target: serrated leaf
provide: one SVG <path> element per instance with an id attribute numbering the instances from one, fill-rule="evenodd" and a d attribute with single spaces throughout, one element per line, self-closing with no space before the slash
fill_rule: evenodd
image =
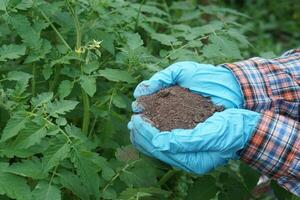
<path id="1" fill-rule="evenodd" d="M 4 195 L 5 194 L 9 197 L 13 199 L 24 200 L 32 200 L 31 193 L 30 189 L 26 182 L 26 179 L 23 178 L 6 172 L 3 172 L 3 167 L 6 167 L 2 164 L 4 163 L 1 163 L 0 176 L 0 195 Z"/>
<path id="2" fill-rule="evenodd" d="M 98 71 L 99 76 L 102 76 L 111 81 L 113 81 L 117 82 L 121 81 L 129 83 L 134 83 L 135 81 L 133 77 L 126 71 L 121 70 L 117 69 L 107 68 L 106 69 Z"/>
<path id="3" fill-rule="evenodd" d="M 89 63 L 83 66 L 83 70 L 86 74 L 90 74 L 98 69 L 99 69 L 100 66 L 98 62 L 93 62 Z"/>
<path id="4" fill-rule="evenodd" d="M 36 128 L 36 126 L 30 126 L 26 125 L 26 129 L 22 131 L 21 132 L 22 135 L 22 132 L 26 131 L 30 133 L 28 137 L 24 138 L 23 139 L 19 145 L 19 146 L 17 147 L 26 149 L 32 146 L 41 142 L 42 138 L 44 138 L 47 134 L 47 130 L 45 126 Z"/>
<path id="5" fill-rule="evenodd" d="M 120 178 L 127 186 L 132 187 L 149 187 L 156 184 L 157 182 L 157 178 L 156 180 L 157 173 L 156 169 L 148 165 L 150 164 L 144 161 L 140 161 L 136 163 L 133 168 L 127 170 L 120 174 Z M 144 172 L 148 171 L 147 172 L 147 173 Z"/>
<path id="6" fill-rule="evenodd" d="M 13 81 L 18 81 L 27 82 L 31 77 L 32 79 L 32 75 L 21 71 L 10 71 L 7 76 L 7 79 Z"/>
<path id="7" fill-rule="evenodd" d="M 137 33 L 131 34 L 133 33 L 128 33 L 126 34 L 127 44 L 131 50 L 137 49 L 139 47 L 143 45 L 143 40 L 142 40 L 140 35 Z"/>
<path id="8" fill-rule="evenodd" d="M 23 113 L 17 113 L 17 114 L 11 117 L 8 121 L 5 127 L 1 136 L 1 138 L 0 142 L 3 142 L 17 135 L 20 131 L 26 127 L 26 124 L 29 120 L 25 114 Z"/>
<path id="9" fill-rule="evenodd" d="M 42 105 L 50 102 L 53 97 L 53 92 L 46 92 L 39 94 L 35 97 L 31 99 L 31 103 L 34 107 L 38 107 L 42 106 Z"/>
<path id="10" fill-rule="evenodd" d="M 24 43 L 33 48 L 38 49 L 40 48 L 42 44 L 42 40 L 40 38 L 40 33 L 33 29 L 31 25 L 31 24 L 26 16 L 27 15 L 16 14 L 18 15 L 11 16 L 9 19 L 10 24 L 12 24 L 18 34 L 23 40 Z"/>
<path id="11" fill-rule="evenodd" d="M 72 91 L 74 85 L 73 82 L 72 82 L 68 80 L 63 80 L 60 84 L 58 88 L 58 94 L 61 99 L 62 99 L 68 96 Z"/>
<path id="12" fill-rule="evenodd" d="M 60 126 L 64 126 L 68 123 L 67 122 L 66 118 L 60 117 L 56 119 L 56 124 Z"/>
<path id="13" fill-rule="evenodd" d="M 170 46 L 174 43 L 177 42 L 177 38 L 171 35 L 168 35 L 160 33 L 155 33 L 151 34 L 152 39 L 154 39 L 158 41 L 162 44 L 169 46 Z"/>
<path id="14" fill-rule="evenodd" d="M 52 103 L 48 103 L 47 105 L 47 109 L 46 110 L 48 114 L 54 117 L 58 117 L 59 115 L 63 115 L 72 110 L 76 107 L 78 103 L 77 101 L 69 100 L 60 100 Z"/>
<path id="15" fill-rule="evenodd" d="M 62 185 L 73 193 L 80 198 L 84 200 L 88 200 L 90 199 L 88 193 L 88 192 L 78 176 L 70 172 L 65 170 L 66 171 L 63 171 L 58 174 L 59 178 L 59 181 Z"/>
<path id="16" fill-rule="evenodd" d="M 92 98 L 96 91 L 96 81 L 95 77 L 83 75 L 80 78 L 80 84 L 83 90 Z"/>
<path id="17" fill-rule="evenodd" d="M 31 160 L 24 160 L 21 162 L 14 163 L 8 167 L 5 171 L 16 175 L 33 178 L 34 179 L 42 179 L 46 177 L 47 176 L 43 171 L 43 165 L 41 161 L 39 159 L 35 158 Z"/>
<path id="18" fill-rule="evenodd" d="M 26 47 L 22 45 L 19 45 L 11 44 L 9 45 L 2 45 L 0 48 L 0 61 L 5 61 L 13 59 L 16 59 L 24 55 L 25 55 L 26 49 Z"/>
<path id="19" fill-rule="evenodd" d="M 115 97 L 114 95 L 112 102 L 115 106 L 119 108 L 124 108 L 122 109 L 127 108 L 127 104 L 125 100 L 122 96 L 118 95 L 116 95 Z"/>
<path id="20" fill-rule="evenodd" d="M 240 44 L 241 44 L 246 47 L 250 45 L 250 44 L 246 38 L 246 37 L 236 30 L 234 29 L 229 29 L 228 32 L 229 35 L 240 42 Z"/>
<path id="21" fill-rule="evenodd" d="M 17 4 L 16 8 L 22 10 L 26 10 L 32 7 L 33 5 L 33 0 L 22 0 L 21 2 Z"/>
<path id="22" fill-rule="evenodd" d="M 76 168 L 77 173 L 79 176 L 83 184 L 86 188 L 88 190 L 88 194 L 92 196 L 97 199 L 99 199 L 99 194 L 100 196 L 99 190 L 100 182 L 99 184 L 98 172 L 99 172 L 101 168 L 93 162 L 93 158 L 94 160 L 96 156 L 97 157 L 94 153 L 85 151 L 81 151 L 79 152 L 75 152 L 73 159 L 72 159 Z"/>
<path id="23" fill-rule="evenodd" d="M 54 185 L 44 181 L 42 181 L 37 184 L 32 193 L 33 195 L 33 199 L 36 200 L 61 200 L 61 193 L 59 189 L 59 188 Z"/>
<path id="24" fill-rule="evenodd" d="M 139 154 L 135 148 L 134 149 L 132 145 L 128 145 L 128 146 L 118 148 L 115 154 L 115 155 L 117 159 L 122 161 L 127 162 L 133 161 L 139 159 Z"/>
<path id="25" fill-rule="evenodd" d="M 70 145 L 67 143 L 61 146 L 59 145 L 61 144 L 51 146 L 44 154 L 44 157 L 43 162 L 45 163 L 45 167 L 44 168 L 45 172 L 47 172 L 53 168 L 54 167 L 58 165 L 60 161 L 61 161 L 68 157 L 71 148 Z"/>
<path id="26" fill-rule="evenodd" d="M 113 55 L 115 55 L 115 50 L 114 41 L 115 39 L 114 34 L 101 31 L 97 32 L 97 33 L 103 42 L 101 44 L 102 47 Z"/>
<path id="27" fill-rule="evenodd" d="M 29 54 L 26 58 L 24 63 L 26 64 L 35 62 L 40 60 L 46 57 L 46 54 L 50 53 L 50 51 L 52 47 L 49 41 L 44 39 L 42 39 L 40 43 L 40 47 L 38 47 L 39 49 L 38 51 L 34 51 Z"/>
<path id="28" fill-rule="evenodd" d="M 7 5 L 9 1 L 10 0 L 4 0 L 0 1 L 0 10 L 5 11 L 6 11 Z"/>

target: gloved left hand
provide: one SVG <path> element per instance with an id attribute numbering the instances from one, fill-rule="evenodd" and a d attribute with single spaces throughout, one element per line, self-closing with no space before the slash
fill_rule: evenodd
<path id="1" fill-rule="evenodd" d="M 204 123 L 200 123 L 193 129 L 176 129 L 169 131 L 160 132 L 159 130 L 143 119 L 141 115 L 134 115 L 128 125 L 130 132 L 130 137 L 133 144 L 138 150 L 149 156 L 154 157 L 173 166 L 192 173 L 203 174 L 210 171 L 218 166 L 226 164 L 231 159 L 239 159 L 237 152 L 242 149 L 250 138 L 253 131 L 257 123 L 260 118 L 260 114 L 252 111 L 241 109 L 236 109 L 232 108 L 215 114 L 209 118 Z"/>

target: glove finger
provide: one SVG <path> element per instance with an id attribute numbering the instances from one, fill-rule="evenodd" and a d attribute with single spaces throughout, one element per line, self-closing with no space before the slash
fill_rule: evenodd
<path id="1" fill-rule="evenodd" d="M 237 151 L 243 148 L 248 140 L 260 117 L 258 113 L 252 111 L 241 109 L 226 109 L 225 111 L 216 113 L 204 122 L 197 125 L 194 129 L 190 130 L 183 130 L 177 129 L 173 130 L 167 134 L 160 133 L 155 135 L 152 140 L 153 145 L 160 150 L 165 150 L 169 151 L 173 153 L 184 152 L 213 151 L 224 151 L 230 149 L 234 149 Z"/>
<path id="2" fill-rule="evenodd" d="M 169 165 L 182 169 L 186 171 L 191 171 L 183 164 L 182 164 L 180 158 L 179 160 L 171 154 L 166 152 L 158 151 L 151 143 L 145 135 L 150 135 L 148 134 L 142 134 L 134 128 L 132 131 L 132 142 L 135 147 L 139 150 L 146 155 L 150 157 L 153 157 L 162 161 L 169 164 Z"/>
<path id="3" fill-rule="evenodd" d="M 152 140 L 153 145 L 160 150 L 164 151 L 168 151 L 173 153 L 177 153 L 181 152 L 184 153 L 190 152 L 209 151 L 219 146 L 222 146 L 222 142 L 226 139 L 226 134 L 228 131 L 228 120 L 226 120 L 222 117 L 219 117 L 220 113 L 215 113 L 212 117 L 208 118 L 204 123 L 200 123 L 193 129 L 175 129 L 169 132 L 162 132 L 154 136 Z"/>
<path id="4" fill-rule="evenodd" d="M 139 126 L 133 126 L 131 133 L 132 142 L 135 147 L 144 154 L 150 157 L 153 157 L 162 161 L 174 167 L 176 167 L 191 173 L 203 174 L 211 170 L 217 166 L 221 164 L 225 163 L 224 159 L 222 160 L 218 154 L 218 152 L 201 152 L 183 153 L 179 153 L 175 154 L 168 151 L 161 151 L 154 146 L 153 145 L 151 139 L 153 137 L 151 133 L 144 133 L 146 132 L 141 133 L 140 130 L 141 130 Z M 146 129 L 146 131 L 150 129 Z"/>
<path id="5" fill-rule="evenodd" d="M 176 84 L 178 81 L 179 77 L 182 72 L 181 68 L 183 67 L 180 64 L 176 63 L 172 65 L 163 70 L 156 73 L 148 80 L 141 82 L 136 88 L 134 92 L 134 97 L 137 98 L 140 96 L 149 95 L 154 93 L 162 89 L 162 88 L 169 87 Z"/>
<path id="6" fill-rule="evenodd" d="M 133 101 L 132 104 L 132 111 L 135 113 L 140 113 L 144 111 L 144 106 L 140 103 L 136 101 Z"/>

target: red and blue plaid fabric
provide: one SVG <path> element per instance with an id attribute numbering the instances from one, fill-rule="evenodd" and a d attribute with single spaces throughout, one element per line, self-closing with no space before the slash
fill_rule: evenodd
<path id="1" fill-rule="evenodd" d="M 257 57 L 247 60 L 230 64 L 223 65 L 231 70 L 235 75 L 241 86 L 244 97 L 244 108 L 262 113 L 262 117 L 251 138 L 244 149 L 241 154 L 241 159 L 257 170 L 269 177 L 276 180 L 280 185 L 296 195 L 300 196 L 300 106 L 300 49 L 296 49 L 284 53 L 281 57 L 273 59 L 265 59 Z"/>

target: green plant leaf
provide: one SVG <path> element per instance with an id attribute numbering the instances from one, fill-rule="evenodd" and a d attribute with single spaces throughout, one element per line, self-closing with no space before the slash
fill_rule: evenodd
<path id="1" fill-rule="evenodd" d="M 58 88 L 58 94 L 61 99 L 62 99 L 68 96 L 72 91 L 74 85 L 73 82 L 72 82 L 68 80 L 63 80 L 60 84 Z"/>
<path id="2" fill-rule="evenodd" d="M 33 160 L 23 160 L 22 162 L 18 162 L 14 163 L 8 167 L 5 171 L 16 175 L 33 178 L 34 179 L 42 179 L 46 178 L 47 175 L 44 173 L 43 169 L 44 167 L 42 163 L 39 159 L 35 158 L 31 159 Z"/>
<path id="3" fill-rule="evenodd" d="M 21 71 L 10 71 L 7 76 L 8 80 L 15 81 L 21 81 L 25 83 L 31 78 L 32 78 L 32 75 Z"/>
<path id="4" fill-rule="evenodd" d="M 59 178 L 59 181 L 63 186 L 64 187 L 71 191 L 74 194 L 80 198 L 85 200 L 89 200 L 90 199 L 88 193 L 88 192 L 78 176 L 68 171 L 64 170 L 58 174 Z"/>
<path id="5" fill-rule="evenodd" d="M 137 150 L 131 145 L 129 145 L 127 146 L 118 148 L 115 154 L 116 158 L 119 160 L 126 162 L 128 162 L 136 160 L 139 158 L 139 154 Z"/>
<path id="6" fill-rule="evenodd" d="M 0 1 L 0 10 L 5 11 L 6 11 L 8 2 L 10 1 L 8 0 L 4 0 Z"/>
<path id="7" fill-rule="evenodd" d="M 58 144 L 50 146 L 44 154 L 44 157 L 43 162 L 45 166 L 44 169 L 45 172 L 47 172 L 59 164 L 59 162 L 63 160 L 69 156 L 69 153 L 71 148 L 69 144 L 67 143 L 63 145 Z"/>
<path id="8" fill-rule="evenodd" d="M 95 77 L 83 75 L 80 78 L 80 84 L 83 90 L 91 97 L 93 97 L 96 91 L 96 81 Z"/>
<path id="9" fill-rule="evenodd" d="M 0 195 L 4 195 L 5 194 L 9 197 L 14 199 L 23 200 L 31 200 L 31 192 L 29 187 L 26 182 L 26 179 L 23 178 L 6 172 L 2 172 L 7 168 L 8 168 L 8 164 L 4 163 L 0 163 Z"/>
<path id="10" fill-rule="evenodd" d="M 29 119 L 24 113 L 17 113 L 9 119 L 5 127 L 1 136 L 1 140 L 0 142 L 4 142 L 9 139 L 17 135 L 20 131 L 26 127 L 26 123 L 30 120 Z"/>
<path id="11" fill-rule="evenodd" d="M 115 95 L 117 96 L 114 96 L 112 102 L 116 107 L 121 108 L 127 108 L 127 103 L 123 97 L 119 95 Z"/>
<path id="12" fill-rule="evenodd" d="M 121 70 L 117 69 L 107 68 L 106 69 L 98 71 L 99 76 L 102 76 L 111 81 L 115 81 L 116 82 L 121 81 L 129 83 L 134 83 L 135 81 L 133 77 L 126 71 Z"/>
<path id="13" fill-rule="evenodd" d="M 45 92 L 40 94 L 38 94 L 35 98 L 34 96 L 31 100 L 31 104 L 35 107 L 39 107 L 43 105 L 43 104 L 47 104 L 48 103 L 52 100 L 53 96 L 53 92 Z"/>
<path id="14" fill-rule="evenodd" d="M 134 167 L 129 170 L 127 170 L 120 174 L 120 178 L 127 186 L 132 187 L 132 186 L 137 187 L 151 187 L 149 186 L 154 185 L 157 183 L 156 174 L 157 176 L 157 171 L 149 165 L 150 164 L 144 161 L 138 161 L 134 166 Z M 144 172 L 147 171 L 147 173 Z"/>
<path id="15" fill-rule="evenodd" d="M 212 176 L 206 175 L 208 176 L 199 177 L 189 189 L 187 199 L 197 199 L 200 195 L 202 200 L 209 200 L 215 196 L 218 190 L 216 183 L 217 181 Z"/>
<path id="16" fill-rule="evenodd" d="M 22 45 L 19 45 L 11 44 L 9 45 L 2 45 L 0 48 L 0 61 L 5 61 L 13 59 L 16 59 L 24 55 L 25 55 L 26 49 L 26 47 Z"/>
<path id="17" fill-rule="evenodd" d="M 70 111 L 74 109 L 78 103 L 77 101 L 69 100 L 60 100 L 52 103 L 48 103 L 47 106 L 47 113 L 52 116 L 54 117 L 58 117 L 58 115 L 63 115 Z"/>
<path id="18" fill-rule="evenodd" d="M 33 195 L 33 199 L 36 200 L 61 200 L 61 193 L 59 189 L 55 185 L 51 185 L 51 184 L 44 181 L 42 181 L 37 184 L 32 193 Z"/>
<path id="19" fill-rule="evenodd" d="M 132 33 L 128 33 L 126 34 L 127 44 L 131 50 L 137 49 L 139 47 L 143 45 L 143 40 L 142 40 L 140 35 L 138 33 L 130 34 Z"/>
<path id="20" fill-rule="evenodd" d="M 42 40 L 40 38 L 40 33 L 33 29 L 26 15 L 16 14 L 18 15 L 11 16 L 8 21 L 12 24 L 19 36 L 22 38 L 24 43 L 29 46 L 36 49 L 40 48 L 42 44 Z"/>
<path id="21" fill-rule="evenodd" d="M 47 134 L 47 130 L 45 126 L 40 127 L 36 127 L 36 125 L 31 126 L 27 124 L 26 127 L 27 128 L 20 132 L 22 135 L 25 131 L 28 132 L 29 132 L 29 134 L 27 133 L 28 137 L 24 138 L 23 139 L 18 145 L 19 148 L 23 148 L 26 149 L 32 146 L 41 142 L 42 138 L 44 138 Z"/>
<path id="22" fill-rule="evenodd" d="M 152 39 L 154 39 L 158 41 L 162 44 L 165 45 L 170 46 L 174 43 L 178 41 L 177 40 L 176 37 L 172 36 L 173 35 L 168 35 L 160 33 L 155 33 L 151 34 Z"/>
<path id="23" fill-rule="evenodd" d="M 100 196 L 99 189 L 100 184 L 99 181 L 99 177 L 98 173 L 101 169 L 94 161 L 93 163 L 93 159 L 97 158 L 97 156 L 91 152 L 83 151 L 79 151 L 81 152 L 75 152 L 73 159 L 72 159 L 76 168 L 77 173 L 79 176 L 81 181 L 88 191 L 88 194 L 93 196 L 94 198 L 99 199 L 99 194 Z"/>

